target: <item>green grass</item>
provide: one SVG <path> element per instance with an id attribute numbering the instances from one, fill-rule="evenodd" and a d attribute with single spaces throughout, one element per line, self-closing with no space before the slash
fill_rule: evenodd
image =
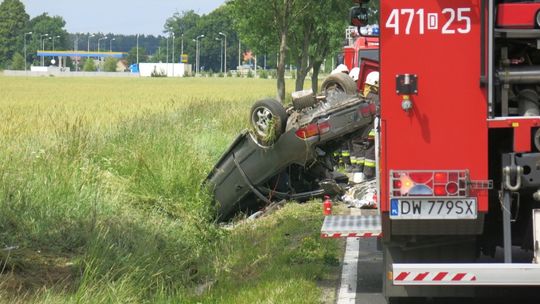
<path id="1" fill-rule="evenodd" d="M 0 247 L 17 246 L 11 251 L 0 250 L 0 302 L 63 303 L 312 303 L 321 301 L 321 289 L 317 288 L 318 281 L 332 279 L 337 261 L 338 243 L 319 240 L 318 233 L 322 220 L 319 204 L 289 205 L 283 210 L 267 218 L 229 230 L 222 228 L 213 221 L 215 212 L 209 195 L 200 189 L 201 182 L 238 131 L 247 127 L 249 109 L 254 100 L 275 95 L 275 82 L 267 80 L 243 79 L 104 79 L 16 78 L 0 77 L 0 211 Z"/>

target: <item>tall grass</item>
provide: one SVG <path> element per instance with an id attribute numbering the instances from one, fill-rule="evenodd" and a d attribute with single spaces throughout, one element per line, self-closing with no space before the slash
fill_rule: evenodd
<path id="1" fill-rule="evenodd" d="M 237 303 L 241 299 L 272 298 L 277 302 L 287 298 L 295 288 L 313 287 L 313 278 L 322 278 L 325 267 L 335 262 L 332 244 L 321 244 L 316 237 L 320 218 L 313 215 L 313 209 L 293 211 L 263 225 L 259 231 L 246 228 L 231 232 L 220 228 L 213 220 L 215 211 L 208 195 L 199 186 L 216 160 L 238 131 L 246 127 L 249 107 L 258 98 L 274 95 L 273 83 L 247 79 L 108 79 L 10 78 L 0 77 L 0 174 L 0 248 L 12 247 L 16 249 L 0 251 L 0 269 L 5 280 L 0 284 L 0 298 L 8 301 L 101 303 L 182 302 Z M 302 265 L 293 255 L 304 246 L 316 255 L 307 273 L 297 272 L 293 266 L 278 277 L 270 262 L 275 258 L 289 265 Z M 242 275 L 266 264 L 261 274 L 268 276 L 258 285 L 253 281 L 244 281 L 245 286 L 231 293 Z M 297 233 L 308 241 L 286 239 L 283 222 L 292 222 L 303 228 L 301 218 L 311 223 Z M 265 295 L 268 288 L 284 291 L 271 296 Z M 276 250 L 280 245 L 291 250 Z"/>

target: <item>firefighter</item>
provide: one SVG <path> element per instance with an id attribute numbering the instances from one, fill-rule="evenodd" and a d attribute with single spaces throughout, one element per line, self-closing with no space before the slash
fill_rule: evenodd
<path id="1" fill-rule="evenodd" d="M 354 169 L 353 181 L 357 183 L 365 180 L 369 180 L 375 177 L 376 170 L 375 151 L 375 130 L 372 128 L 365 128 L 361 135 L 351 140 L 351 159 Z M 362 93 L 367 99 L 376 104 L 379 103 L 378 89 L 379 79 L 379 72 L 373 71 L 367 75 L 364 87 L 364 91 Z"/>
<path id="2" fill-rule="evenodd" d="M 376 132 L 375 129 L 371 129 L 368 134 L 365 155 L 363 172 L 366 179 L 371 179 L 375 177 L 376 170 L 375 149 L 375 136 Z M 379 72 L 373 71 L 367 75 L 365 84 L 364 89 L 364 96 L 373 102 L 377 105 L 379 104 L 379 96 L 378 92 L 379 82 Z"/>

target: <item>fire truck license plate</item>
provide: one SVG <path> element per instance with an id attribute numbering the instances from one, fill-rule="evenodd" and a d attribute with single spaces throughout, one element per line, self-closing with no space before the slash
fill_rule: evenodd
<path id="1" fill-rule="evenodd" d="M 391 199 L 390 218 L 397 220 L 400 219 L 477 219 L 477 205 L 476 198 L 464 198 L 464 199 L 448 198 L 426 199 Z"/>

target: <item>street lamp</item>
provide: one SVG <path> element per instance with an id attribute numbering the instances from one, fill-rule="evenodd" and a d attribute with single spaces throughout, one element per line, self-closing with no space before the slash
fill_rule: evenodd
<path id="1" fill-rule="evenodd" d="M 227 34 L 223 33 L 224 32 L 219 32 L 219 35 L 225 36 L 224 37 L 224 70 L 225 75 L 227 72 Z"/>
<path id="2" fill-rule="evenodd" d="M 200 70 L 200 58 L 199 41 L 200 39 L 205 37 L 205 35 L 201 35 L 197 36 L 195 40 L 196 40 L 196 73 L 199 74 Z"/>
<path id="3" fill-rule="evenodd" d="M 101 40 L 105 40 L 109 38 L 106 36 L 105 37 L 99 38 L 98 41 L 98 46 L 97 51 L 99 54 L 100 50 L 100 42 Z"/>
<path id="4" fill-rule="evenodd" d="M 60 38 L 60 36 L 53 36 L 52 39 L 52 50 L 55 51 L 55 47 L 54 42 L 55 38 Z"/>
<path id="5" fill-rule="evenodd" d="M 106 36 L 105 37 L 99 38 L 98 37 L 97 53 L 100 53 L 100 42 L 101 40 L 105 40 L 109 37 Z M 99 61 L 98 68 L 99 66 L 98 71 L 100 71 L 101 67 L 101 61 L 102 57 L 98 55 L 99 56 L 98 59 Z"/>
<path id="6" fill-rule="evenodd" d="M 220 41 L 220 53 L 221 51 L 220 58 L 220 73 L 223 73 L 223 39 L 221 38 L 216 38 L 218 37 L 214 38 L 218 41 Z"/>
<path id="7" fill-rule="evenodd" d="M 48 34 L 43 34 L 40 36 L 42 47 L 42 51 L 44 51 L 44 42 L 43 37 L 47 37 L 50 35 Z M 44 66 L 44 57 L 42 53 L 42 58 L 41 62 L 42 60 L 41 66 Z"/>
<path id="8" fill-rule="evenodd" d="M 139 63 L 139 34 L 137 34 L 136 41 L 136 56 L 137 66 Z"/>
<path id="9" fill-rule="evenodd" d="M 112 52 L 112 41 L 115 41 L 117 39 L 113 38 L 110 40 L 110 48 L 109 52 Z"/>
<path id="10" fill-rule="evenodd" d="M 182 34 L 181 37 L 181 55 L 183 58 L 184 50 L 184 34 Z"/>
<path id="11" fill-rule="evenodd" d="M 52 39 L 52 49 L 54 53 L 55 50 L 55 43 L 54 45 L 55 38 L 60 38 L 59 34 L 58 36 L 54 36 L 49 38 L 50 39 Z M 54 57 L 53 55 L 53 59 L 54 61 Z"/>
<path id="12" fill-rule="evenodd" d="M 175 34 L 176 33 L 172 32 L 173 41 L 172 48 L 172 62 L 173 64 L 176 63 L 175 60 Z"/>
<path id="13" fill-rule="evenodd" d="M 33 32 L 29 32 L 24 34 L 24 49 L 25 65 L 25 71 L 27 71 L 27 54 L 26 37 L 27 35 L 31 35 L 32 33 Z"/>
<path id="14" fill-rule="evenodd" d="M 90 52 L 90 38 L 95 37 L 95 34 L 91 34 L 93 35 L 89 35 L 88 38 L 88 43 L 87 52 Z"/>
<path id="15" fill-rule="evenodd" d="M 79 35 L 78 31 L 75 35 L 74 48 L 74 52 L 77 53 L 78 53 L 79 47 Z M 80 56 L 76 56 L 75 59 L 75 71 L 78 72 L 79 68 L 79 66 Z"/>
<path id="16" fill-rule="evenodd" d="M 173 62 L 172 71 L 172 75 L 174 78 L 174 72 L 175 56 L 175 34 L 176 33 L 172 32 L 173 41 L 172 48 L 172 64 Z"/>

